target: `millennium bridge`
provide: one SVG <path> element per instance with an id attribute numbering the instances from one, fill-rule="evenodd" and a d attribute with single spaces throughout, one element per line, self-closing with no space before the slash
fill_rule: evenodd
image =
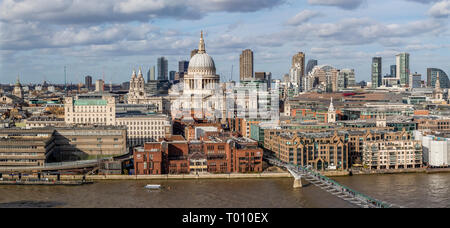
<path id="1" fill-rule="evenodd" d="M 85 160 L 83 161 L 67 162 L 51 163 L 47 163 L 43 166 L 38 166 L 10 167 L 0 167 L 0 172 L 25 172 L 46 171 L 57 171 L 66 170 L 81 169 L 98 167 L 99 165 L 102 161 L 100 160 Z"/>
<path id="2" fill-rule="evenodd" d="M 121 161 L 128 160 L 132 158 L 132 154 L 125 154 L 119 156 L 99 159 L 89 160 L 84 160 L 69 162 L 62 162 L 46 163 L 42 166 L 32 166 L 10 167 L 6 166 L 4 167 L 0 167 L 0 173 L 13 172 L 36 172 L 51 171 L 55 172 L 62 171 L 60 172 L 67 171 L 86 171 L 90 170 L 91 172 L 97 170 L 100 166 L 100 164 L 110 161 Z"/>
<path id="3" fill-rule="evenodd" d="M 331 194 L 343 200 L 359 207 L 366 208 L 394 208 L 399 206 L 375 199 L 358 192 L 343 185 L 329 178 L 324 176 L 319 173 L 308 167 L 304 167 L 292 164 L 285 163 L 276 158 L 270 157 L 264 158 L 271 164 L 280 167 L 286 168 L 291 174 L 294 178 L 294 188 L 298 188 L 303 187 L 302 182 L 302 178 L 306 180 L 310 183 Z"/>

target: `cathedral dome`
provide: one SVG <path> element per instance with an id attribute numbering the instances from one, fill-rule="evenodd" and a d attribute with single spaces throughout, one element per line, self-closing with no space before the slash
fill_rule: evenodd
<path id="1" fill-rule="evenodd" d="M 200 39 L 198 52 L 192 57 L 189 63 L 188 72 L 188 74 L 194 74 L 211 75 L 215 75 L 216 71 L 214 60 L 206 53 L 205 44 L 203 37 L 203 32 L 201 32 L 201 37 Z"/>
<path id="2" fill-rule="evenodd" d="M 213 75 L 215 74 L 216 70 L 214 60 L 206 53 L 199 53 L 194 56 L 191 59 L 189 63 L 188 72 L 197 73 L 207 73 Z"/>

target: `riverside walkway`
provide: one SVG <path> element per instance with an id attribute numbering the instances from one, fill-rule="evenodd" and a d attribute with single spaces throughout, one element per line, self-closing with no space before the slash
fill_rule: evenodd
<path id="1" fill-rule="evenodd" d="M 324 176 L 317 172 L 309 168 L 285 163 L 275 158 L 264 158 L 271 164 L 277 166 L 286 168 L 291 174 L 295 179 L 294 183 L 294 187 L 302 187 L 301 178 L 303 178 L 312 184 L 333 195 L 341 199 L 359 207 L 366 208 L 388 208 L 399 207 L 396 205 L 392 204 L 375 199 L 358 192 L 343 185 L 329 178 Z"/>
<path id="2" fill-rule="evenodd" d="M 86 168 L 90 168 L 98 166 L 100 162 L 103 162 L 100 160 L 86 160 L 82 161 L 68 162 L 52 163 L 48 163 L 43 166 L 39 166 L 19 167 L 0 167 L 0 172 L 17 172 L 36 171 L 51 171 L 64 170 L 77 169 Z"/>

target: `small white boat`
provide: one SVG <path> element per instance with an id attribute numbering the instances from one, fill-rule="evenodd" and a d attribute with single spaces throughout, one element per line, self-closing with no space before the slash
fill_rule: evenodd
<path id="1" fill-rule="evenodd" d="M 153 184 L 149 184 L 144 187 L 147 189 L 160 189 L 161 187 L 161 185 Z"/>

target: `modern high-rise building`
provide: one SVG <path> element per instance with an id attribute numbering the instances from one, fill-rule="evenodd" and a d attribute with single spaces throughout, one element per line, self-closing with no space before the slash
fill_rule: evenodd
<path id="1" fill-rule="evenodd" d="M 147 82 L 152 81 L 156 80 L 155 79 L 155 71 L 156 73 L 155 68 L 155 66 L 152 66 L 149 70 L 147 74 Z"/>
<path id="2" fill-rule="evenodd" d="M 397 77 L 400 81 L 400 85 L 404 87 L 404 86 L 409 85 L 409 73 L 410 75 L 409 60 L 410 54 L 408 53 L 401 53 L 397 55 L 396 56 L 396 79 Z"/>
<path id="3" fill-rule="evenodd" d="M 305 69 L 305 54 L 302 52 L 301 52 L 297 53 L 297 54 L 293 56 L 292 61 L 292 67 L 295 67 L 300 66 L 303 72 L 302 71 L 302 75 L 304 75 Z"/>
<path id="4" fill-rule="evenodd" d="M 182 60 L 184 61 L 179 61 L 179 71 L 177 72 L 182 72 L 186 73 L 188 72 L 189 62 L 190 61 L 188 61 Z"/>
<path id="5" fill-rule="evenodd" d="M 97 80 L 96 83 L 95 91 L 98 92 L 104 92 L 104 81 L 102 80 Z"/>
<path id="6" fill-rule="evenodd" d="M 92 85 L 92 77 L 88 75 L 88 76 L 85 77 L 85 89 L 86 87 L 89 91 L 91 89 Z"/>
<path id="7" fill-rule="evenodd" d="M 372 65 L 371 70 L 372 68 L 372 88 L 377 88 L 381 86 L 382 84 L 382 58 L 380 57 L 373 57 L 372 61 Z"/>
<path id="8" fill-rule="evenodd" d="M 302 52 L 298 52 L 300 53 L 295 54 L 292 59 L 292 66 L 290 70 L 290 81 L 293 86 L 296 87 L 298 92 L 302 91 L 302 85 L 303 79 L 305 75 L 305 54 Z"/>
<path id="9" fill-rule="evenodd" d="M 306 75 L 310 73 L 314 67 L 315 66 L 319 65 L 318 64 L 318 61 L 313 59 L 310 59 L 307 64 L 305 74 Z"/>
<path id="10" fill-rule="evenodd" d="M 354 69 L 344 69 L 340 70 L 338 75 L 337 90 L 339 90 L 344 89 L 349 87 L 353 87 L 356 85 L 355 80 L 355 74 Z"/>
<path id="11" fill-rule="evenodd" d="M 175 80 L 175 77 L 176 71 L 170 71 L 169 78 L 170 82 L 171 81 Z"/>
<path id="12" fill-rule="evenodd" d="M 254 62 L 253 57 L 253 52 L 249 49 L 245 49 L 240 56 L 240 80 L 242 81 L 249 80 L 253 79 L 254 66 L 253 65 Z"/>
<path id="13" fill-rule="evenodd" d="M 179 61 L 179 67 L 178 71 L 175 76 L 175 80 L 182 80 L 186 74 L 187 74 L 189 65 L 189 61 L 181 60 L 183 61 Z"/>
<path id="14" fill-rule="evenodd" d="M 449 79 L 447 75 L 443 70 L 436 68 L 427 68 L 427 87 L 434 88 L 435 88 L 437 75 L 439 72 L 439 76 L 440 86 L 442 88 L 450 88 L 450 84 Z"/>
<path id="15" fill-rule="evenodd" d="M 158 76 L 157 80 L 168 80 L 169 73 L 168 70 L 168 61 L 165 57 L 161 57 L 157 59 L 158 72 Z"/>
<path id="16" fill-rule="evenodd" d="M 417 71 L 415 74 L 411 74 L 410 77 L 409 82 L 410 80 L 410 88 L 421 88 L 421 77 L 422 75 L 417 73 Z"/>
<path id="17" fill-rule="evenodd" d="M 391 65 L 390 68 L 390 77 L 395 78 L 396 78 L 396 65 Z"/>

